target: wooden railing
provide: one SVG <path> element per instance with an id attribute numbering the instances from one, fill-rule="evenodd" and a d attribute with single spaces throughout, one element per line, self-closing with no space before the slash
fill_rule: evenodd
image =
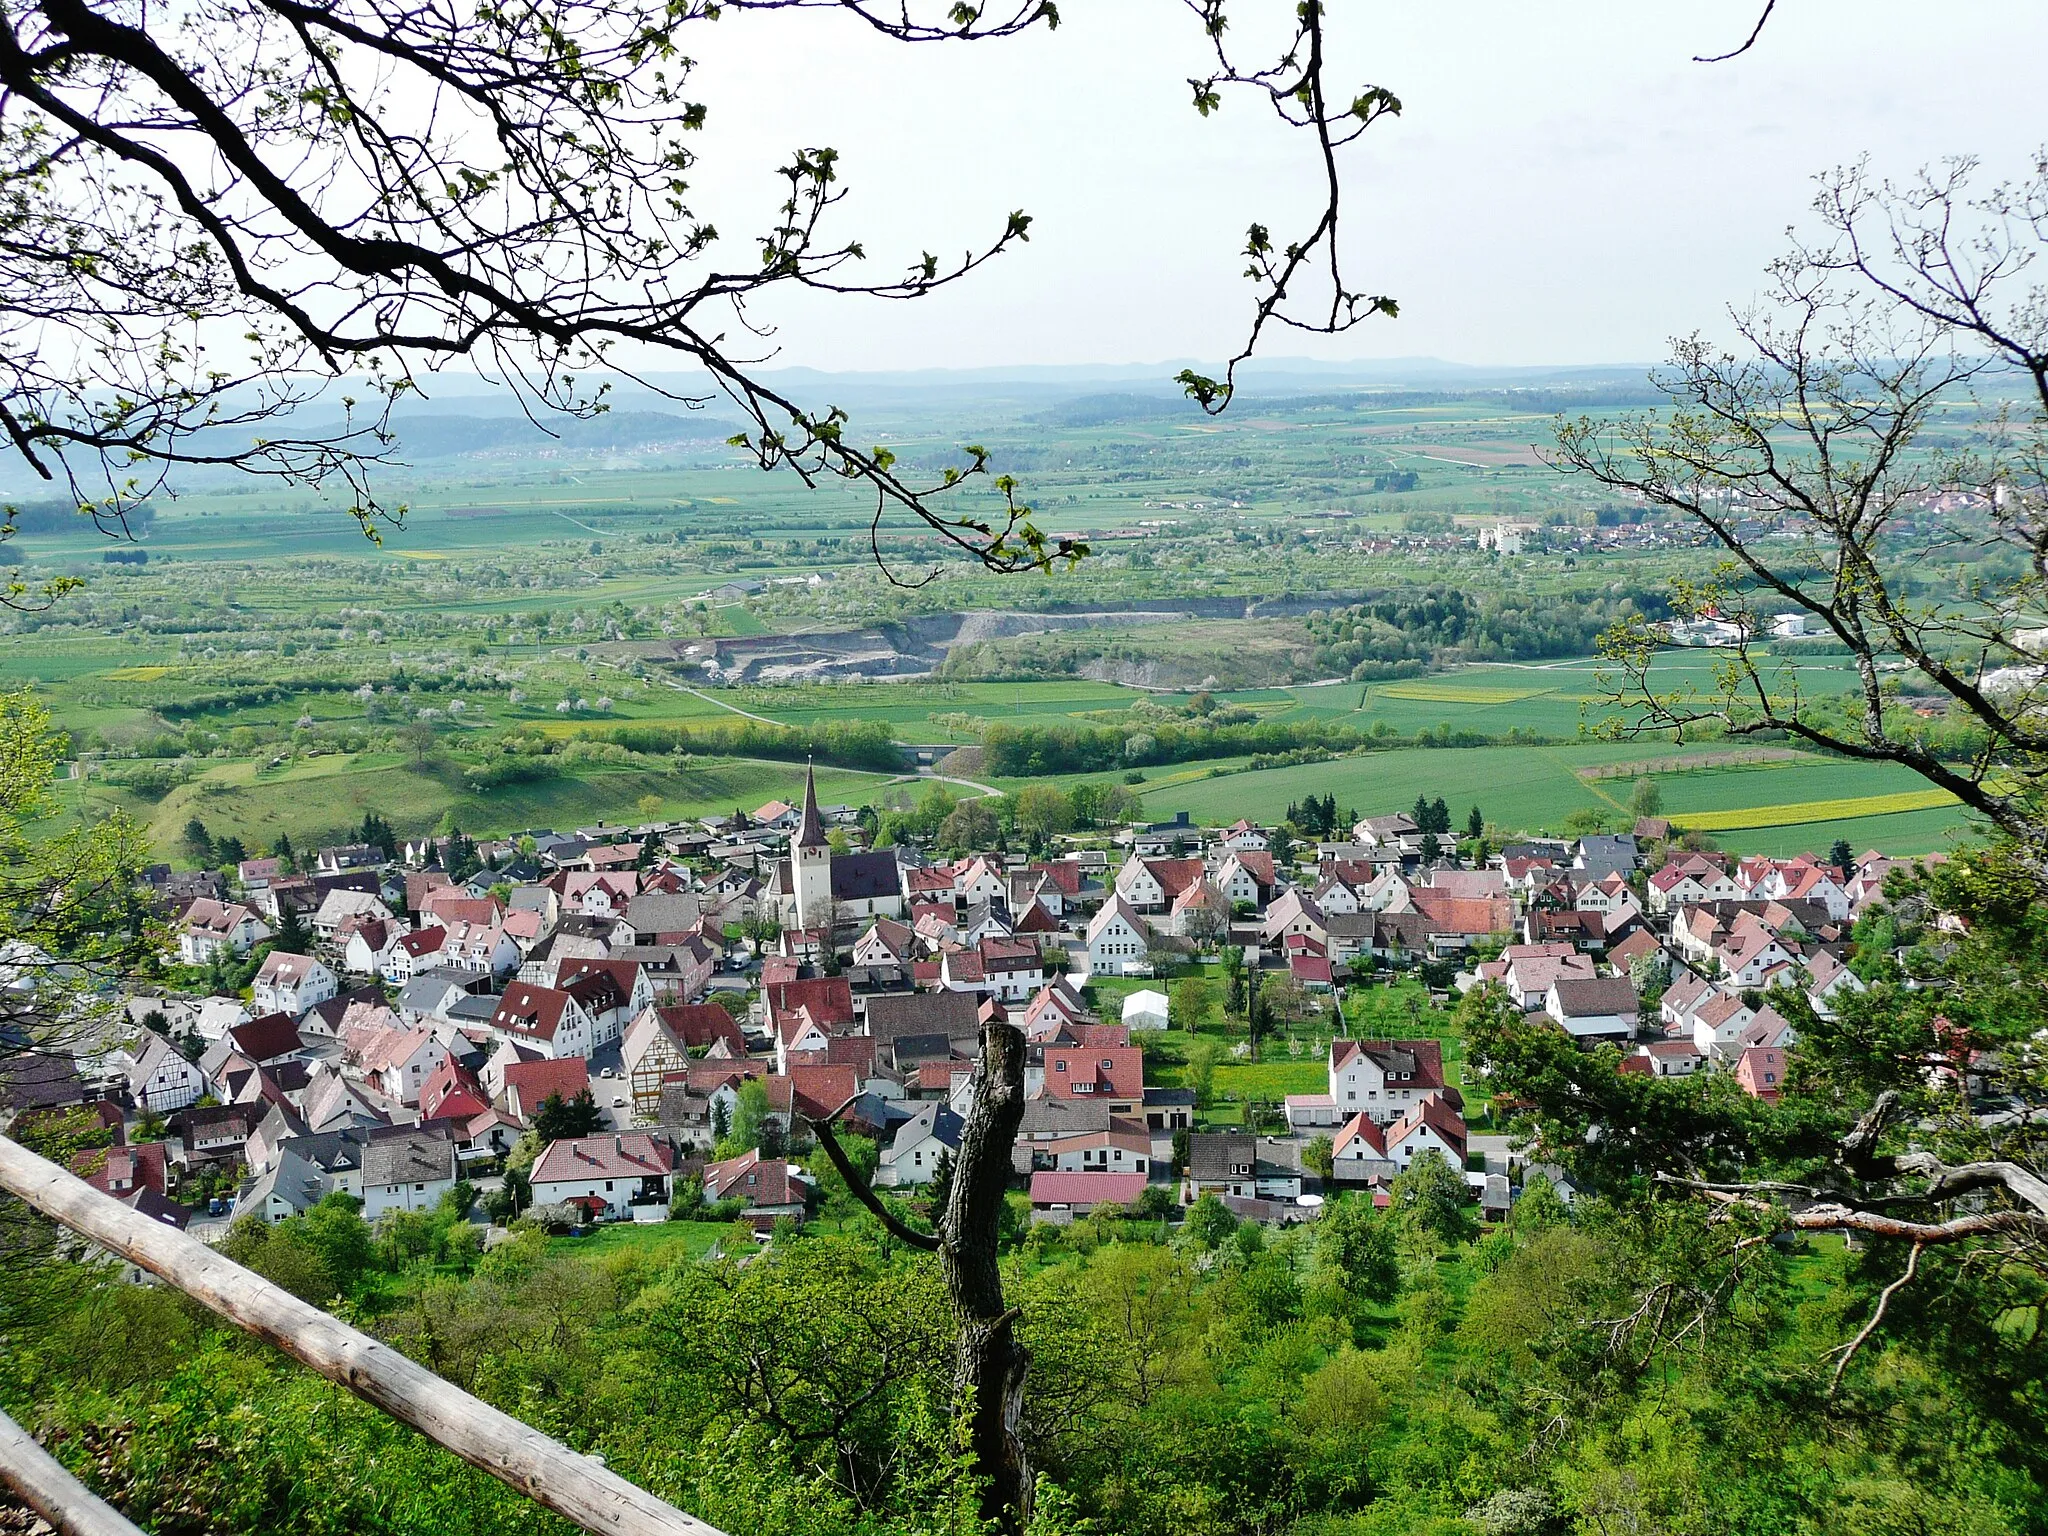
<path id="1" fill-rule="evenodd" d="M 6 1138 L 0 1138 L 0 1186 L 64 1226 L 165 1281 L 526 1496 L 588 1531 L 614 1536 L 721 1536 L 720 1532 L 442 1379 L 391 1347 L 361 1333 L 222 1256 L 198 1240 L 141 1214 Z M 12 1435 L 0 1430 L 0 1463 L 10 1484 L 67 1536 L 124 1536 L 133 1528 L 74 1481 L 11 1421 Z M 76 1520 L 60 1519 L 29 1493 L 30 1480 L 41 1475 L 59 1509 L 74 1505 L 82 1512 Z M 78 1502 L 47 1478 L 51 1468 L 98 1509 Z"/>

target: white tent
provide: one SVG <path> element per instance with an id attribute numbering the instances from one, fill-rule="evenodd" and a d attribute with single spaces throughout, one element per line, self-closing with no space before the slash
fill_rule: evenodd
<path id="1" fill-rule="evenodd" d="M 1144 989 L 1131 993 L 1123 1003 L 1122 1020 L 1126 1027 L 1132 1030 L 1165 1030 L 1169 1022 L 1169 1001 L 1166 994 L 1156 990 Z"/>

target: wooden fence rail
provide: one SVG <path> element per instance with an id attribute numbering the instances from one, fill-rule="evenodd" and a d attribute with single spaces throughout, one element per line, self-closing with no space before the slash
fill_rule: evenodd
<path id="1" fill-rule="evenodd" d="M 14 1420 L 0 1412 L 0 1481 L 53 1527 L 69 1536 L 144 1536 L 128 1520 L 79 1481 Z"/>
<path id="2" fill-rule="evenodd" d="M 587 1531 L 613 1536 L 722 1536 L 715 1528 L 675 1508 L 585 1457 L 443 1380 L 391 1347 L 363 1334 L 225 1258 L 195 1238 L 142 1215 L 6 1138 L 0 1138 L 0 1186 L 72 1230 L 166 1281 L 219 1314 Z M 0 1460 L 13 1468 L 13 1449 L 0 1444 Z M 109 1529 L 82 1524 L 63 1528 L 84 1532 Z"/>

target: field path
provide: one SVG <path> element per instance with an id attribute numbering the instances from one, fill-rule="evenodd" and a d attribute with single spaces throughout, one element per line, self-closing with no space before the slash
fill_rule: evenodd
<path id="1" fill-rule="evenodd" d="M 718 699 L 695 688 L 667 679 L 663 679 L 669 686 L 713 705 L 757 722 L 781 728 L 787 728 L 788 722 L 777 720 L 751 712 L 723 700 Z"/>

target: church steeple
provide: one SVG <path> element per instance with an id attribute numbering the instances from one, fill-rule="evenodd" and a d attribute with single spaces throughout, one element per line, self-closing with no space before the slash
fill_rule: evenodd
<path id="1" fill-rule="evenodd" d="M 800 823 L 794 843 L 795 847 L 825 847 L 826 843 L 816 797 L 814 764 L 807 763 L 806 785 Z"/>
<path id="2" fill-rule="evenodd" d="M 832 925 L 831 853 L 824 834 L 816 797 L 814 767 L 807 766 L 805 793 L 800 823 L 792 844 L 790 856 L 796 926 L 805 930 Z"/>

